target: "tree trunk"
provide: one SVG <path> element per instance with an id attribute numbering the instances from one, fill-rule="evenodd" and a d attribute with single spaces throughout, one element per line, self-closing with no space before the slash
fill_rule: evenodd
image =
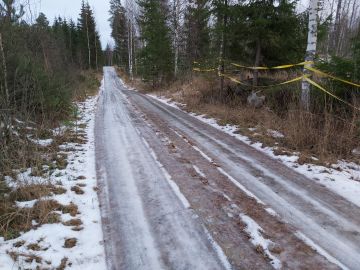
<path id="1" fill-rule="evenodd" d="M 128 53 L 129 71 L 130 79 L 133 80 L 133 29 L 132 22 L 129 18 L 128 23 Z"/>
<path id="2" fill-rule="evenodd" d="M 311 0 L 310 3 L 309 19 L 308 40 L 305 61 L 313 62 L 315 57 L 316 52 L 317 42 L 317 32 L 318 24 L 317 20 L 318 18 L 319 0 Z M 302 84 L 301 103 L 304 109 L 309 110 L 310 108 L 310 83 L 303 78 Z M 304 72 L 305 76 L 310 76 L 310 72 L 304 67 Z M 306 65 L 305 67 L 310 67 L 314 64 L 311 63 Z"/>
<path id="3" fill-rule="evenodd" d="M 179 48 L 179 30 L 180 12 L 180 0 L 175 0 L 174 3 L 175 7 L 174 8 L 174 30 L 175 34 L 174 41 L 174 52 L 175 50 L 174 57 L 174 75 L 176 79 L 178 72 Z"/>
<path id="4" fill-rule="evenodd" d="M 261 43 L 260 39 L 257 39 L 256 46 L 256 53 L 254 66 L 257 67 L 260 65 L 261 53 Z M 253 84 L 254 87 L 258 86 L 258 84 L 259 70 L 255 69 L 254 71 Z"/>
<path id="5" fill-rule="evenodd" d="M 10 101 L 9 91 L 7 81 L 7 68 L 5 56 L 3 45 L 2 35 L 0 32 L 0 48 L 2 60 L 3 71 L 4 81 L 5 99 L 5 108 L 8 109 L 9 109 L 9 105 Z"/>
<path id="6" fill-rule="evenodd" d="M 326 59 L 330 58 L 329 57 L 329 51 L 331 48 L 331 43 L 332 43 L 331 39 L 332 35 L 331 31 L 328 31 L 327 35 L 326 50 Z M 331 10 L 330 13 L 332 17 L 334 10 L 335 0 L 332 0 L 332 1 L 330 9 Z M 331 19 L 331 23 L 333 23 L 333 19 Z"/>
<path id="7" fill-rule="evenodd" d="M 226 55 L 227 37 L 227 23 L 228 19 L 227 12 L 228 4 L 228 0 L 224 0 L 224 9 L 225 11 L 223 15 L 223 25 L 220 50 L 220 64 L 219 68 L 220 82 L 220 89 L 221 93 L 223 92 L 224 88 L 224 82 L 225 64 L 224 59 Z"/>
<path id="8" fill-rule="evenodd" d="M 90 45 L 89 34 L 88 21 L 87 14 L 86 16 L 86 23 L 87 37 L 88 53 L 88 59 L 89 69 L 91 69 L 91 52 Z"/>
<path id="9" fill-rule="evenodd" d="M 342 0 L 338 0 L 337 10 L 336 13 L 334 29 L 334 32 L 332 40 L 332 44 L 331 48 L 334 53 L 336 52 L 336 49 L 338 45 L 340 32 L 340 24 L 342 5 Z"/>
<path id="10" fill-rule="evenodd" d="M 95 54 L 96 66 L 96 70 L 100 69 L 98 67 L 98 51 L 97 44 L 96 29 L 94 34 L 95 38 L 95 41 L 94 39 L 95 43 Z"/>

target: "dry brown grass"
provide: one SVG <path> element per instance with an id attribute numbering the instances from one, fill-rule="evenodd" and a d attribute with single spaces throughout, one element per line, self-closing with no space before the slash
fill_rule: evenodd
<path id="1" fill-rule="evenodd" d="M 83 195 L 85 193 L 81 187 L 77 186 L 73 186 L 72 188 L 71 186 L 71 192 L 72 190 L 75 194 L 79 195 Z"/>
<path id="2" fill-rule="evenodd" d="M 33 254 L 20 253 L 12 251 L 8 253 L 11 258 L 12 258 L 14 262 L 18 262 L 21 257 L 25 259 L 23 260 L 28 263 L 32 263 L 34 260 L 36 263 L 40 263 L 42 262 L 42 258 Z"/>
<path id="3" fill-rule="evenodd" d="M 337 113 L 326 112 L 312 113 L 304 111 L 298 107 L 297 94 L 287 86 L 283 88 L 264 92 L 268 101 L 267 106 L 260 109 L 248 107 L 245 101 L 250 90 L 240 89 L 232 83 L 227 83 L 226 88 L 223 92 L 219 92 L 219 81 L 211 76 L 195 76 L 189 80 L 177 82 L 165 89 L 160 90 L 158 94 L 164 95 L 178 102 L 186 105 L 184 109 L 218 119 L 220 124 L 233 124 L 239 126 L 239 133 L 251 137 L 254 141 L 258 141 L 268 146 L 272 146 L 276 144 L 279 149 L 278 154 L 283 153 L 287 154 L 297 151 L 302 153 L 302 158 L 308 162 L 326 164 L 341 159 L 348 159 L 359 162 L 357 158 L 350 154 L 353 149 L 360 146 L 360 128 L 359 115 L 354 112 L 351 116 L 344 113 L 342 117 Z M 268 129 L 278 130 L 286 136 L 282 139 L 270 137 L 267 133 Z M 321 162 L 315 161 L 312 156 L 317 157 Z M 286 75 L 280 73 L 281 79 Z M 249 128 L 257 128 L 250 132 Z M 236 95 L 233 90 L 237 91 Z M 282 105 L 277 105 L 276 102 Z"/>
<path id="4" fill-rule="evenodd" d="M 73 226 L 77 227 L 82 225 L 83 224 L 81 220 L 79 219 L 71 219 L 71 220 L 64 222 L 63 221 L 63 225 L 68 226 Z"/>
<path id="5" fill-rule="evenodd" d="M 55 269 L 58 270 L 62 270 L 66 269 L 66 267 L 68 263 L 68 258 L 64 257 L 61 261 L 60 265 Z"/>
<path id="6" fill-rule="evenodd" d="M 33 184 L 29 185 L 26 185 L 19 187 L 11 192 L 10 193 L 10 200 L 15 201 L 29 201 L 42 198 L 43 197 L 47 197 L 52 195 L 53 194 L 58 195 L 66 193 L 66 189 L 52 185 L 48 184 Z"/>
<path id="7" fill-rule="evenodd" d="M 20 232 L 26 232 L 44 224 L 49 224 L 60 223 L 61 221 L 60 215 L 56 212 L 61 212 L 64 214 L 68 213 L 74 217 L 78 214 L 78 209 L 76 205 L 72 203 L 68 205 L 63 205 L 54 200 L 40 200 L 31 208 L 21 208 L 17 207 L 14 203 L 8 200 L 0 201 L 0 235 L 6 239 L 12 239 L 16 238 L 20 236 Z M 35 225 L 31 222 L 35 220 L 37 224 Z"/>
<path id="8" fill-rule="evenodd" d="M 68 238 L 70 239 L 66 239 L 64 243 L 64 248 L 71 248 L 75 247 L 77 243 L 77 239 L 75 238 Z"/>

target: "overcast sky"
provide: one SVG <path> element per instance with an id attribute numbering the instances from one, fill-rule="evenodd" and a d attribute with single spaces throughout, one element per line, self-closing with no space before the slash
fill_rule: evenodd
<path id="1" fill-rule="evenodd" d="M 59 15 L 62 17 L 71 18 L 76 21 L 78 17 L 80 12 L 81 4 L 82 0 L 33 0 L 34 2 L 33 7 L 36 7 L 34 13 L 43 12 L 47 16 L 49 21 L 52 23 L 55 17 Z M 101 36 L 101 41 L 104 48 L 108 42 L 112 42 L 111 35 L 111 31 L 110 26 L 108 21 L 109 15 L 109 0 L 87 0 L 94 11 L 98 30 Z"/>
<path id="2" fill-rule="evenodd" d="M 32 11 L 35 17 L 39 12 L 43 12 L 48 18 L 51 23 L 52 23 L 55 17 L 59 15 L 68 18 L 72 18 L 76 21 L 80 12 L 80 9 L 82 0 L 31 0 L 32 4 Z M 112 43 L 110 26 L 108 21 L 109 15 L 109 0 L 88 0 L 89 4 L 93 8 L 96 18 L 98 30 L 100 34 L 103 47 L 105 47 L 108 42 Z M 299 10 L 303 10 L 306 9 L 309 0 L 301 0 L 300 3 Z"/>

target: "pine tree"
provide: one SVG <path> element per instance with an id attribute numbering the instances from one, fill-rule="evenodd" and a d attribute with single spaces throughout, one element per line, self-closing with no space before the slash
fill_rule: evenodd
<path id="1" fill-rule="evenodd" d="M 144 77 L 152 80 L 154 86 L 170 76 L 172 73 L 172 55 L 170 35 L 169 26 L 168 28 L 166 17 L 162 9 L 163 2 L 154 0 L 139 0 L 138 3 L 141 9 L 140 23 L 141 39 L 143 46 L 140 53 L 140 58 L 142 69 L 142 73 Z"/>

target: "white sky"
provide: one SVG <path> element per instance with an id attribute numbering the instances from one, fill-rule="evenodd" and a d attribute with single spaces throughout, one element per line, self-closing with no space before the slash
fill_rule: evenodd
<path id="1" fill-rule="evenodd" d="M 31 12 L 27 11 L 27 15 L 29 20 L 34 20 L 33 16 L 36 18 L 39 12 L 43 12 L 48 18 L 48 20 L 52 23 L 55 17 L 59 15 L 68 19 L 72 18 L 76 22 L 80 11 L 80 9 L 82 0 L 30 0 L 31 6 Z M 95 14 L 97 25 L 98 30 L 101 36 L 102 47 L 105 47 L 107 43 L 113 43 L 111 36 L 111 31 L 110 26 L 108 21 L 109 15 L 109 0 L 88 0 L 89 4 L 93 9 Z M 302 11 L 308 6 L 308 0 L 301 0 L 298 9 Z"/>
<path id="2" fill-rule="evenodd" d="M 72 18 L 76 23 L 80 12 L 81 4 L 82 0 L 30 0 L 32 8 L 33 16 L 35 17 L 40 13 L 38 12 L 43 12 L 47 17 L 51 24 L 55 17 L 59 15 L 68 19 Z M 111 30 L 108 19 L 109 19 L 109 0 L 88 0 L 88 1 L 94 12 L 96 18 L 97 28 L 101 36 L 102 47 L 105 47 L 108 42 L 112 43 Z"/>

